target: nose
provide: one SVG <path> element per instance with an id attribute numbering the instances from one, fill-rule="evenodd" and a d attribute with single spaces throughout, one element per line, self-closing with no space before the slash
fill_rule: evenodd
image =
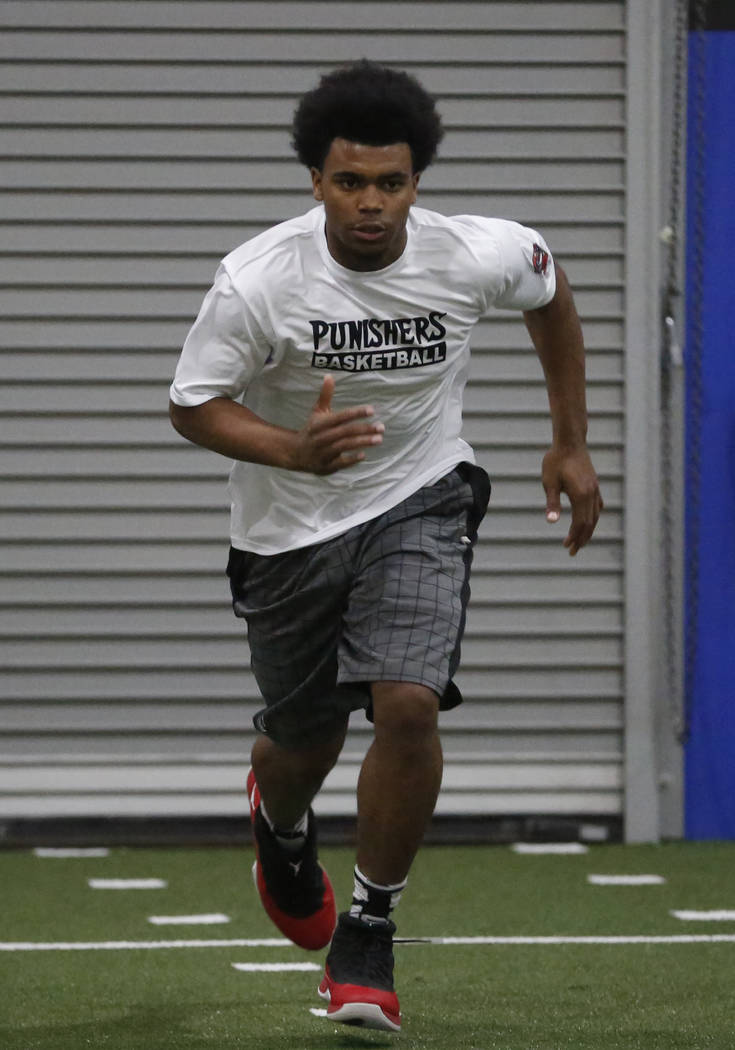
<path id="1" fill-rule="evenodd" d="M 359 209 L 363 212 L 374 212 L 382 210 L 382 196 L 378 188 L 373 184 L 368 183 L 362 190 L 359 201 Z"/>

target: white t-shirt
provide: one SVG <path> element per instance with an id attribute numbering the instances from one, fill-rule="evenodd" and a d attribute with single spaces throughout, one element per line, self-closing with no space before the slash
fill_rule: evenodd
<path id="1" fill-rule="evenodd" d="M 514 222 L 471 216 L 446 217 L 416 206 L 409 212 L 406 247 L 400 258 L 383 270 L 362 272 L 344 268 L 330 255 L 326 241 L 322 205 L 248 241 L 224 258 L 183 348 L 169 396 L 179 406 L 195 406 L 217 396 L 240 400 L 263 420 L 296 430 L 306 423 L 327 373 L 336 379 L 332 410 L 370 403 L 385 428 L 382 444 L 367 448 L 365 460 L 325 477 L 237 460 L 230 476 L 232 546 L 267 555 L 323 541 L 390 509 L 419 488 L 434 481 L 462 461 L 475 461 L 471 448 L 461 437 L 463 391 L 469 371 L 469 339 L 475 323 L 492 307 L 528 310 L 548 304 L 555 291 L 554 266 L 541 235 Z"/>

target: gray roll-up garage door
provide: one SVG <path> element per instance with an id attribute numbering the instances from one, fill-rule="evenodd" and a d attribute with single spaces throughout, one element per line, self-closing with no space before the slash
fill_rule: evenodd
<path id="1" fill-rule="evenodd" d="M 240 814 L 244 811 L 243 780 L 257 698 L 239 622 L 232 618 L 224 573 L 228 524 L 224 460 L 183 443 L 166 420 L 167 389 L 182 342 L 221 256 L 249 236 L 310 206 L 310 182 L 289 149 L 289 125 L 295 99 L 329 67 L 364 55 L 411 70 L 439 97 L 447 128 L 441 159 L 423 178 L 420 204 L 448 213 L 472 212 L 513 218 L 541 229 L 572 279 L 589 349 L 590 440 L 608 506 L 595 543 L 574 560 L 560 546 L 566 525 L 547 526 L 538 472 L 550 434 L 542 374 L 519 315 L 493 314 L 476 330 L 472 381 L 467 391 L 466 435 L 494 480 L 492 507 L 481 531 L 460 682 L 468 702 L 444 717 L 446 769 L 440 814 L 617 816 L 622 811 L 622 485 L 625 9 L 623 2 L 202 2 L 21 0 L 0 3 L 1 123 L 0 295 L 2 302 L 0 634 L 0 801 L 4 817 Z M 321 813 L 351 814 L 359 758 L 368 743 L 369 725 L 356 716 L 345 756 L 320 798 Z"/>

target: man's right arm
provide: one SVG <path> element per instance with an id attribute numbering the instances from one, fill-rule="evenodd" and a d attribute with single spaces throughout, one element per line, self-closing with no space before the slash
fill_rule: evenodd
<path id="1" fill-rule="evenodd" d="M 322 475 L 330 474 L 359 462 L 365 458 L 364 449 L 382 442 L 383 425 L 373 419 L 374 413 L 372 406 L 364 405 L 333 412 L 330 406 L 336 382 L 332 376 L 325 376 L 319 396 L 308 418 L 300 429 L 290 429 L 270 424 L 241 404 L 226 397 L 216 397 L 194 407 L 185 407 L 169 401 L 169 414 L 173 427 L 189 441 L 233 459 Z"/>

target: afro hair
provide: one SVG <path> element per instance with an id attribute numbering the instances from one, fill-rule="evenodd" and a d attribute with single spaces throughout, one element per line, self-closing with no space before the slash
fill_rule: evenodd
<path id="1" fill-rule="evenodd" d="M 380 146 L 403 142 L 407 143 L 411 151 L 414 172 L 420 173 L 432 163 L 443 134 L 443 127 L 433 99 L 415 78 L 404 72 L 391 69 L 364 59 L 321 76 L 318 86 L 303 96 L 294 114 L 292 143 L 301 162 L 309 168 L 321 169 L 334 139 L 341 138 L 364 145 Z"/>

